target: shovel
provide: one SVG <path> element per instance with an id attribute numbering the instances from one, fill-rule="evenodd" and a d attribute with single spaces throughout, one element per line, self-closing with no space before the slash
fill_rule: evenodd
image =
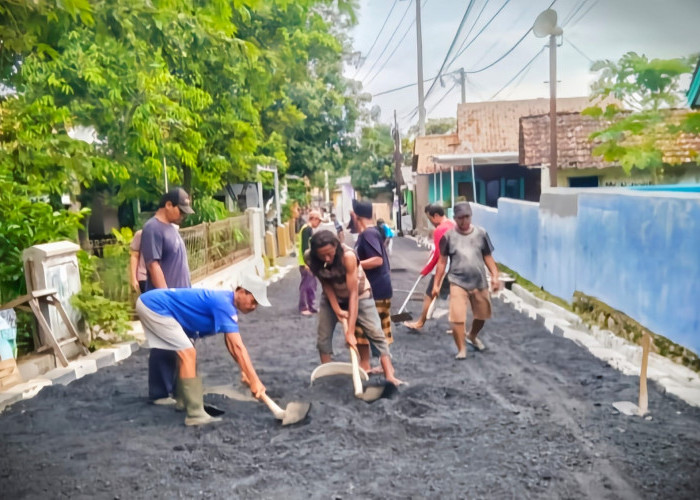
<path id="1" fill-rule="evenodd" d="M 391 321 L 394 323 L 398 323 L 411 320 L 413 316 L 408 312 L 403 312 L 408 302 L 411 298 L 418 284 L 423 276 L 419 274 L 418 278 L 411 289 L 402 305 L 397 314 L 391 316 Z"/>
<path id="2" fill-rule="evenodd" d="M 376 386 L 368 386 L 365 390 L 363 387 L 360 375 L 360 370 L 357 351 L 355 347 L 350 347 L 350 354 L 353 373 L 352 374 L 354 393 L 355 397 L 364 401 L 370 403 L 382 398 L 391 398 L 398 390 L 396 386 L 389 382 Z"/>
<path id="3" fill-rule="evenodd" d="M 313 385 L 314 380 L 325 376 L 342 375 L 352 375 L 353 372 L 351 363 L 343 362 L 329 362 L 320 365 L 313 370 L 311 377 L 310 384 Z M 369 378 L 367 373 L 360 367 L 360 376 L 363 381 L 367 381 Z"/>
<path id="4" fill-rule="evenodd" d="M 270 397 L 263 393 L 260 399 L 266 404 L 277 420 L 282 420 L 282 426 L 292 425 L 305 419 L 310 410 L 311 404 L 303 402 L 290 402 L 285 409 L 280 408 Z"/>

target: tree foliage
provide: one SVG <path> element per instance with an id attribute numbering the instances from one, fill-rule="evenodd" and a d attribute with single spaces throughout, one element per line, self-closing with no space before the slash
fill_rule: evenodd
<path id="1" fill-rule="evenodd" d="M 226 183 L 256 180 L 256 165 L 276 164 L 283 176 L 288 171 L 312 177 L 327 168 L 342 167 L 343 151 L 353 145 L 352 135 L 359 110 L 356 88 L 342 77 L 342 62 L 346 44 L 343 33 L 355 20 L 356 2 L 344 0 L 158 0 L 143 2 L 130 0 L 13 0 L 0 4 L 0 182 L 0 205 L 15 210 L 0 226 L 3 265 L 10 261 L 3 279 L 18 283 L 22 262 L 15 259 L 24 246 L 74 235 L 83 214 L 69 214 L 57 200 L 67 192 L 86 204 L 98 193 L 109 191 L 119 204 L 135 199 L 155 201 L 162 194 L 164 164 L 170 184 L 185 185 L 196 205 L 201 198 L 202 215 L 217 216 L 212 198 Z M 82 130 L 94 135 L 92 142 L 79 139 L 76 133 Z"/>
<path id="2" fill-rule="evenodd" d="M 348 167 L 354 189 L 368 197 L 371 193 L 370 186 L 380 181 L 386 181 L 391 188 L 394 184 L 393 170 L 394 166 L 393 160 L 394 143 L 391 133 L 391 129 L 388 125 L 377 124 L 362 128 L 361 135 L 357 149 L 348 163 Z"/>
<path id="3" fill-rule="evenodd" d="M 619 163 L 628 174 L 633 168 L 648 169 L 655 178 L 663 165 L 663 145 L 673 143 L 679 133 L 699 133 L 700 113 L 689 112 L 679 119 L 669 110 L 678 106 L 682 101 L 680 78 L 692 71 L 691 61 L 697 60 L 697 56 L 665 60 L 657 59 L 648 60 L 646 56 L 630 52 L 617 61 L 598 61 L 592 65 L 592 70 L 600 72 L 599 78 L 591 87 L 594 98 L 598 99 L 599 104 L 585 110 L 584 114 L 602 119 L 608 125 L 589 137 L 599 144 L 593 149 L 593 154 L 602 156 L 605 161 Z M 623 105 L 613 104 L 601 105 L 602 101 L 612 97 Z"/>

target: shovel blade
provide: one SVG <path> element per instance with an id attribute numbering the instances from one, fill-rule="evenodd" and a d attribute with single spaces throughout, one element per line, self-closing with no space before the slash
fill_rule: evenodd
<path id="1" fill-rule="evenodd" d="M 311 403 L 301 402 L 290 402 L 287 406 L 285 410 L 285 414 L 281 424 L 284 426 L 291 425 L 300 422 L 304 420 L 310 411 Z"/>
<path id="2" fill-rule="evenodd" d="M 402 312 L 404 313 L 400 313 L 393 315 L 391 315 L 391 321 L 394 323 L 400 323 L 405 321 L 409 321 L 413 319 L 411 313 L 407 312 Z"/>
<path id="3" fill-rule="evenodd" d="M 393 384 L 389 382 L 385 382 L 384 384 L 380 385 L 367 386 L 362 395 L 358 396 L 361 399 L 366 402 L 370 403 L 383 398 L 391 398 L 398 392 L 398 388 Z"/>
<path id="4" fill-rule="evenodd" d="M 352 364 L 345 362 L 329 362 L 318 366 L 311 374 L 311 385 L 317 379 L 325 376 L 342 375 L 352 375 Z M 365 371 L 360 368 L 360 376 L 362 380 L 367 381 L 369 377 Z"/>

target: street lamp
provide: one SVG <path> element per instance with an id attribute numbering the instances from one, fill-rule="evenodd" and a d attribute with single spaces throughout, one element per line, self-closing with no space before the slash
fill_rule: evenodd
<path id="1" fill-rule="evenodd" d="M 538 15 L 532 28 L 535 36 L 539 38 L 549 37 L 550 63 L 550 162 L 549 172 L 551 187 L 557 187 L 557 128 L 556 105 L 556 37 L 562 35 L 563 31 L 561 27 L 557 26 L 557 14 L 555 10 L 551 9 L 547 9 Z"/>
<path id="2" fill-rule="evenodd" d="M 279 191 L 279 186 L 278 171 L 277 167 L 273 166 L 263 166 L 257 165 L 257 171 L 274 172 L 274 185 L 275 195 L 276 209 L 277 227 L 281 226 L 281 213 Z M 260 193 L 261 200 L 262 198 L 262 190 Z"/>

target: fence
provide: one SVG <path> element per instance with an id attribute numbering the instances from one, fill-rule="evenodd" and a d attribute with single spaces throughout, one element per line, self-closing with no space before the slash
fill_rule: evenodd
<path id="1" fill-rule="evenodd" d="M 206 223 L 179 230 L 187 249 L 191 278 L 194 282 L 208 275 L 221 268 L 228 266 L 241 259 L 253 254 L 250 232 L 250 218 L 244 215 L 210 223 Z"/>
<path id="2" fill-rule="evenodd" d="M 219 269 L 230 265 L 253 254 L 249 216 L 244 215 L 210 223 L 205 223 L 179 230 L 185 243 L 192 282 L 196 282 Z M 97 263 L 97 272 L 107 299 L 123 302 L 132 302 L 136 299 L 129 280 L 129 245 L 118 243 L 113 239 L 91 241 L 94 253 L 100 257 Z"/>
<path id="3" fill-rule="evenodd" d="M 487 228 L 495 247 L 494 258 L 551 293 L 569 301 L 576 290 L 592 296 L 625 313 L 653 331 L 700 354 L 700 312 L 698 305 L 700 286 L 700 195 L 692 193 L 671 193 L 618 190 L 577 190 L 560 188 L 552 192 L 542 193 L 540 204 L 500 198 L 497 210 L 473 204 L 474 223 Z"/>

